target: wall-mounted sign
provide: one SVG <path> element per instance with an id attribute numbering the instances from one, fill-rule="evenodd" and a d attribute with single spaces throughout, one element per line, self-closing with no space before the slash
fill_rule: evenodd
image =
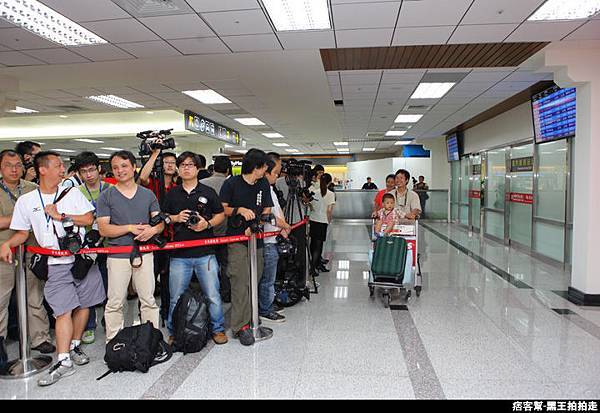
<path id="1" fill-rule="evenodd" d="M 469 198 L 478 199 L 482 198 L 481 197 L 481 192 L 478 190 L 470 190 L 469 193 Z"/>
<path id="2" fill-rule="evenodd" d="M 526 172 L 533 171 L 533 158 L 534 157 L 531 156 L 527 157 L 519 158 L 515 159 L 511 159 L 511 172 Z"/>
<path id="3" fill-rule="evenodd" d="M 473 164 L 472 167 L 472 175 L 481 175 L 481 164 Z"/>
<path id="4" fill-rule="evenodd" d="M 185 129 L 193 132 L 198 133 L 232 144 L 241 145 L 242 141 L 238 131 L 229 128 L 193 112 L 188 110 L 184 111 L 185 125 Z"/>
<path id="5" fill-rule="evenodd" d="M 511 192 L 509 197 L 510 201 L 511 202 L 525 204 L 533 204 L 533 194 L 521 193 L 517 193 Z"/>

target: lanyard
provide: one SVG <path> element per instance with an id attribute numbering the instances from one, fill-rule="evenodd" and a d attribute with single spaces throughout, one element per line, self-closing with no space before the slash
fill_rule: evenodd
<path id="1" fill-rule="evenodd" d="M 51 218 L 48 214 L 45 213 L 45 206 L 41 192 L 39 188 L 38 187 L 38 192 L 42 206 L 42 210 L 43 210 L 46 216 L 47 226 L 48 229 L 49 225 Z M 53 201 L 53 205 L 55 203 L 58 196 L 58 188 L 57 190 Z"/>
<path id="2" fill-rule="evenodd" d="M 97 204 L 96 203 L 97 199 L 94 199 L 89 189 L 85 183 L 84 182 L 84 186 L 86 190 L 90 197 L 91 202 L 94 207 L 95 211 L 97 208 Z M 102 183 L 100 180 L 100 182 L 99 195 L 102 191 Z"/>
<path id="3" fill-rule="evenodd" d="M 16 198 L 15 196 L 5 185 L 2 179 L 0 179 L 0 188 L 2 188 L 9 196 L 9 197 L 13 202 L 13 204 L 15 204 L 19 196 L 20 197 L 22 193 L 22 188 L 20 182 L 17 187 L 18 192 L 18 196 Z"/>
<path id="4" fill-rule="evenodd" d="M 406 188 L 406 191 L 404 195 L 404 201 L 403 205 L 400 205 L 398 201 L 398 203 L 398 206 L 405 207 L 407 202 L 408 188 Z M 396 196 L 397 200 L 398 200 L 399 196 L 397 189 L 396 191 L 397 197 Z"/>

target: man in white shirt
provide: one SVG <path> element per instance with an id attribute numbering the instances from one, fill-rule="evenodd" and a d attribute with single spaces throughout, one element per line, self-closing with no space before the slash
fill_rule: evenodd
<path id="1" fill-rule="evenodd" d="M 77 188 L 65 189 L 59 187 L 65 172 L 65 167 L 58 153 L 48 151 L 38 153 L 34 159 L 34 166 L 40 181 L 39 189 L 23 195 L 16 202 L 10 227 L 16 233 L 0 247 L 0 259 L 12 263 L 12 248 L 24 243 L 32 229 L 37 242 L 43 247 L 59 251 L 59 237 L 65 237 L 66 232 L 61 223 L 72 221 L 80 238 L 84 235 L 84 227 L 93 223 L 93 207 Z M 81 339 L 89 314 L 88 308 L 102 302 L 106 296 L 98 267 L 94 265 L 83 279 L 77 281 L 71 272 L 75 259 L 73 255 L 64 257 L 47 257 L 48 277 L 44 290 L 44 296 L 52 309 L 56 320 L 56 338 L 58 362 L 38 380 L 38 385 L 47 386 L 57 382 L 61 377 L 70 375 L 75 372 L 73 364 L 81 365 L 89 363 L 89 358 L 80 348 Z"/>
<path id="2" fill-rule="evenodd" d="M 395 205 L 398 210 L 404 213 L 406 219 L 413 220 L 417 218 L 421 213 L 421 204 L 418 195 L 413 191 L 408 189 L 407 185 L 410 179 L 410 173 L 403 169 L 399 169 L 395 175 L 396 188 L 388 192 L 394 196 L 396 201 Z"/>

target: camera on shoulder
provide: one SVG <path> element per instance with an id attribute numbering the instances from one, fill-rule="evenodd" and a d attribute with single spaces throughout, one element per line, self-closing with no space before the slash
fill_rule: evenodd
<path id="1" fill-rule="evenodd" d="M 167 138 L 167 136 L 171 134 L 172 129 L 156 131 L 151 130 L 139 132 L 136 136 L 143 140 L 140 144 L 139 151 L 139 156 L 146 156 L 151 154 L 154 150 L 158 149 L 162 150 L 167 149 L 174 149 L 176 146 L 174 138 Z"/>

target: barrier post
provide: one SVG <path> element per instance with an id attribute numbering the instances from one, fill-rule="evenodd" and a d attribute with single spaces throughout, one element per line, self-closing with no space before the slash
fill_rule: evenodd
<path id="1" fill-rule="evenodd" d="M 32 358 L 31 353 L 28 330 L 27 287 L 26 275 L 23 258 L 24 254 L 24 246 L 20 245 L 17 249 L 14 257 L 15 267 L 15 284 L 17 301 L 20 342 L 19 346 L 20 354 L 20 358 L 8 362 L 6 370 L 0 373 L 0 378 L 7 379 L 19 379 L 28 377 L 38 373 L 48 368 L 52 361 L 52 357 L 43 355 L 37 356 Z"/>
<path id="2" fill-rule="evenodd" d="M 267 327 L 259 326 L 259 316 L 258 312 L 259 308 L 258 293 L 258 276 L 257 253 L 257 246 L 256 233 L 252 232 L 248 244 L 248 254 L 250 266 L 250 284 L 252 315 L 252 329 L 255 341 L 261 341 L 269 339 L 273 336 L 273 330 Z"/>

